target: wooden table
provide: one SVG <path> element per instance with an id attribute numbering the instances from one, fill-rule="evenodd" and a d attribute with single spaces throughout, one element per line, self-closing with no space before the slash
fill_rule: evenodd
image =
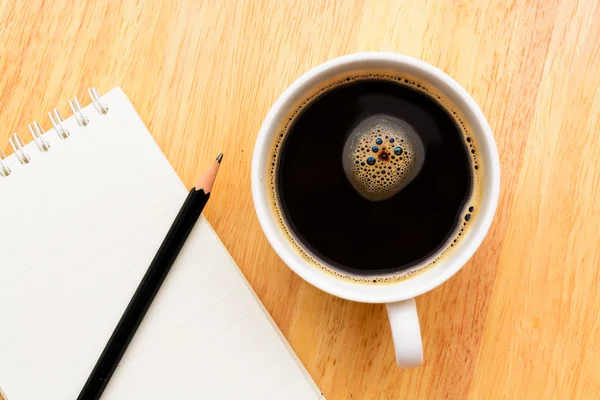
<path id="1" fill-rule="evenodd" d="M 69 116 L 67 100 L 75 95 L 89 103 L 85 90 L 93 85 L 102 93 L 119 84 L 131 98 L 152 134 L 188 186 L 198 171 L 221 150 L 226 154 L 216 193 L 205 214 L 328 399 L 496 399 L 505 398 L 598 399 L 600 389 L 600 4 L 597 0 L 399 1 L 246 0 L 235 2 L 207 1 L 122 2 L 100 3 L 0 2 L 0 149 L 8 150 L 8 135 L 16 131 L 29 138 L 26 125 L 36 119 L 48 130 L 47 112 L 54 106 Z M 347 302 L 318 291 L 293 274 L 274 253 L 261 231 L 253 209 L 250 192 L 250 165 L 254 141 L 264 115 L 283 89 L 304 72 L 331 57 L 358 51 L 394 51 L 423 59 L 449 73 L 472 94 L 488 118 L 497 139 L 502 166 L 502 192 L 497 216 L 486 242 L 467 265 L 446 284 L 417 299 L 425 347 L 425 366 L 412 370 L 396 369 L 385 307 Z"/>

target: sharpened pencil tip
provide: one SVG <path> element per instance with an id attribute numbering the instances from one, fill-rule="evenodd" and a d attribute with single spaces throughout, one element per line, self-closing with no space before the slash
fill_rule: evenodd
<path id="1" fill-rule="evenodd" d="M 221 159 L 222 161 L 223 154 L 220 154 L 215 161 L 211 163 L 208 169 L 199 177 L 194 186 L 195 189 L 198 190 L 202 189 L 206 194 L 210 193 L 220 167 Z"/>

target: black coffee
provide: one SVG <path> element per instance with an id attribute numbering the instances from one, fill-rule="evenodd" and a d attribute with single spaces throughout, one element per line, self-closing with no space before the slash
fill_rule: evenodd
<path id="1" fill-rule="evenodd" d="M 461 227 L 471 216 L 469 211 L 473 180 L 473 161 L 470 142 L 448 111 L 432 96 L 405 84 L 383 79 L 352 81 L 324 92 L 303 109 L 286 133 L 274 156 L 276 163 L 276 187 L 281 210 L 287 223 L 299 241 L 314 255 L 340 270 L 359 275 L 385 274 L 403 270 L 426 260 L 447 246 L 454 245 Z"/>

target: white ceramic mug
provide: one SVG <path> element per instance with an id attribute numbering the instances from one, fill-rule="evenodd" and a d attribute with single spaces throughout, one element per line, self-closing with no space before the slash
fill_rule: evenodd
<path id="1" fill-rule="evenodd" d="M 264 121 L 257 138 L 252 161 L 252 190 L 255 207 L 261 225 L 272 246 L 285 263 L 305 280 L 323 291 L 348 300 L 369 303 L 386 303 L 391 327 L 397 364 L 401 367 L 414 367 L 423 363 L 423 349 L 418 317 L 414 298 L 431 290 L 447 280 L 461 269 L 481 244 L 490 227 L 497 205 L 500 186 L 500 166 L 495 142 L 490 128 L 482 112 L 470 95 L 455 81 L 442 71 L 420 60 L 393 53 L 357 53 L 333 59 L 308 71 L 287 88 L 271 108 Z M 448 256 L 444 256 L 432 267 L 407 279 L 387 284 L 375 284 L 357 283 L 339 278 L 316 267 L 303 258 L 281 229 L 270 198 L 269 171 L 275 135 L 279 134 L 284 122 L 298 105 L 325 82 L 354 73 L 365 73 L 379 71 L 413 77 L 440 93 L 461 113 L 470 130 L 478 149 L 479 161 L 482 165 L 482 192 L 478 203 L 478 210 L 464 237 Z"/>

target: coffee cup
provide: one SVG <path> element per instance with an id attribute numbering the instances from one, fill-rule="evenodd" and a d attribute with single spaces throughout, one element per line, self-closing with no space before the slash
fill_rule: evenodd
<path id="1" fill-rule="evenodd" d="M 401 367 L 414 367 L 423 364 L 423 347 L 416 305 L 414 298 L 428 292 L 446 281 L 460 270 L 480 246 L 490 227 L 496 210 L 500 187 L 500 165 L 495 141 L 488 123 L 480 108 L 466 90 L 444 72 L 426 62 L 399 54 L 374 52 L 346 55 L 326 62 L 305 73 L 285 90 L 270 109 L 260 129 L 253 154 L 251 178 L 253 199 L 258 219 L 269 242 L 283 261 L 304 280 L 327 293 L 348 300 L 367 303 L 385 303 L 389 317 L 397 364 Z M 304 243 L 278 206 L 277 174 L 278 152 L 285 142 L 285 135 L 314 101 L 336 85 L 349 85 L 363 78 L 368 81 L 387 79 L 400 85 L 412 85 L 433 101 L 444 102 L 444 107 L 457 122 L 457 127 L 469 133 L 465 143 L 467 154 L 476 150 L 476 157 L 468 162 L 476 167 L 470 187 L 477 187 L 476 209 L 472 216 L 459 215 L 470 221 L 457 225 L 455 239 L 449 238 L 441 247 L 422 260 L 398 271 L 379 272 L 353 277 L 351 272 L 340 270 L 339 265 L 315 253 L 314 249 Z M 362 157 L 361 152 L 355 161 L 357 168 L 368 167 Z M 367 156 L 376 146 L 359 149 Z M 390 139 L 376 137 L 377 144 Z M 378 148 L 379 162 L 385 154 Z M 475 207 L 465 204 L 471 210 Z"/>

